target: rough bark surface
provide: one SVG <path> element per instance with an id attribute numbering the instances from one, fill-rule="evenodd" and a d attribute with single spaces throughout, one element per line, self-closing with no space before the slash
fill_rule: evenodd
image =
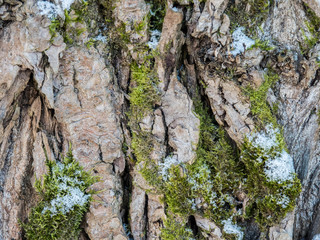
<path id="1" fill-rule="evenodd" d="M 101 177 L 101 181 L 93 185 L 93 189 L 101 191 L 96 194 L 84 221 L 82 239 L 102 240 L 149 239 L 161 239 L 161 231 L 167 212 L 160 193 L 154 190 L 139 173 L 130 145 L 132 136 L 126 113 L 129 109 L 130 69 L 131 61 L 142 62 L 137 46 L 150 41 L 147 24 L 137 33 L 135 23 L 144 22 L 150 11 L 150 1 L 138 0 L 118 0 L 111 8 L 115 29 L 119 29 L 124 26 L 128 39 L 125 45 L 112 46 L 98 41 L 91 47 L 85 46 L 91 37 L 99 35 L 102 29 L 110 39 L 114 33 L 111 29 L 103 28 L 91 30 L 101 23 L 94 21 L 70 44 L 65 43 L 61 31 L 53 39 L 49 29 L 51 22 L 46 15 L 41 15 L 36 0 L 0 0 L 0 240 L 23 239 L 23 232 L 18 221 L 26 221 L 31 209 L 39 201 L 34 189 L 35 178 L 41 176 L 46 172 L 44 147 L 52 160 L 58 160 L 61 153 L 66 153 L 71 142 L 75 157 L 84 168 Z M 268 239 L 312 240 L 315 235 L 320 234 L 320 142 L 318 117 L 320 96 L 320 44 L 318 39 L 307 54 L 301 54 L 299 42 L 305 42 L 304 32 L 308 33 L 306 12 L 303 1 L 320 17 L 320 2 L 315 0 L 274 0 L 268 15 L 261 26 L 263 30 L 260 37 L 272 41 L 276 49 L 269 55 L 257 48 L 251 49 L 236 57 L 228 55 L 232 41 L 230 18 L 227 14 L 228 0 L 186 1 L 168 1 L 161 34 L 155 57 L 155 71 L 159 80 L 158 89 L 160 98 L 152 112 L 139 123 L 140 128 L 150 132 L 154 145 L 151 157 L 156 163 L 172 152 L 179 163 L 194 163 L 200 131 L 200 121 L 194 110 L 193 99 L 200 88 L 201 99 L 207 102 L 217 123 L 224 128 L 234 145 L 240 146 L 245 136 L 255 129 L 253 116 L 250 112 L 250 100 L 243 93 L 243 87 L 252 84 L 258 88 L 263 82 L 264 69 L 267 63 L 277 69 L 280 79 L 268 93 L 268 104 L 278 106 L 276 117 L 283 130 L 288 149 L 294 160 L 295 169 L 302 183 L 302 191 L 297 201 L 295 211 L 291 213 L 278 225 L 271 227 L 266 235 Z M 223 239 L 222 230 L 213 222 L 197 214 L 192 228 L 205 232 L 206 239 Z M 111 1 L 93 1 L 96 8 L 96 19 L 103 19 Z M 232 67 L 237 80 L 222 77 L 219 70 Z M 253 229 L 244 239 L 260 239 Z M 81 23 L 73 23 L 72 27 L 82 27 Z M 279 56 L 283 51 L 287 52 L 283 60 Z M 124 145 L 129 145 L 128 149 L 124 152 Z"/>

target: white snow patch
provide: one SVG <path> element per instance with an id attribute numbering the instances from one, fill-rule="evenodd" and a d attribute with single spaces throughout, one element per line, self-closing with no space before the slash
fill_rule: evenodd
<path id="1" fill-rule="evenodd" d="M 161 34 L 162 33 L 158 30 L 154 30 L 150 32 L 152 33 L 151 34 L 150 41 L 146 44 L 150 47 L 148 48 L 155 49 L 156 49 L 159 43 L 160 38 Z"/>
<path id="2" fill-rule="evenodd" d="M 232 35 L 233 41 L 233 49 L 231 52 L 231 54 L 235 56 L 245 51 L 245 49 L 247 49 L 251 47 L 251 46 L 255 44 L 255 41 L 245 35 L 243 32 L 246 29 L 243 27 L 239 27 L 234 31 Z"/>
<path id="3" fill-rule="evenodd" d="M 279 206 L 280 204 L 282 208 L 287 208 L 289 203 L 290 203 L 290 198 L 288 196 L 284 195 L 279 199 L 278 198 L 277 203 Z"/>
<path id="4" fill-rule="evenodd" d="M 227 219 L 229 220 L 225 220 L 221 222 L 225 225 L 224 226 L 223 231 L 228 234 L 235 234 L 237 236 L 237 240 L 242 240 L 244 235 L 244 234 L 240 227 L 235 224 L 232 223 L 232 218 Z"/>
<path id="5" fill-rule="evenodd" d="M 51 216 L 58 214 L 60 212 L 66 214 L 72 210 L 73 210 L 76 205 L 80 206 L 84 206 L 88 201 L 91 195 L 86 193 L 82 191 L 79 187 L 85 184 L 77 178 L 81 176 L 81 171 L 77 170 L 75 173 L 75 177 L 72 178 L 68 176 L 59 176 L 58 174 L 65 170 L 69 170 L 72 166 L 72 162 L 66 165 L 61 163 L 62 162 L 58 162 L 53 169 L 53 175 L 56 176 L 59 183 L 58 186 L 58 194 L 56 198 L 52 199 L 48 205 L 42 210 L 42 214 L 48 211 L 51 213 Z"/>
<path id="6" fill-rule="evenodd" d="M 279 147 L 279 143 L 277 137 L 280 133 L 280 130 L 277 128 L 275 128 L 270 124 L 266 126 L 264 131 L 257 132 L 247 136 L 248 140 L 251 142 L 254 147 L 259 148 L 264 150 L 264 155 L 268 158 L 265 164 L 264 171 L 267 177 L 270 181 L 274 181 L 283 182 L 287 180 L 292 180 L 294 175 L 294 169 L 293 160 L 291 156 L 283 149 L 280 153 L 275 153 L 274 151 L 268 152 L 274 148 Z M 259 157 L 256 161 L 260 162 L 263 160 Z M 270 156 L 271 153 L 273 153 L 273 156 Z"/>
<path id="7" fill-rule="evenodd" d="M 57 4 L 52 3 L 48 1 L 38 1 L 37 4 L 38 10 L 39 8 L 40 15 L 45 15 L 49 17 L 47 18 L 53 19 L 57 17 L 57 16 L 64 17 L 64 10 L 70 10 L 71 5 L 72 5 L 75 0 L 58 0 L 57 3 Z"/>
<path id="8" fill-rule="evenodd" d="M 316 235 L 311 239 L 314 240 L 320 240 L 320 234 L 318 234 Z M 319 0 L 319 4 L 320 4 L 320 0 Z"/>
<path id="9" fill-rule="evenodd" d="M 107 41 L 107 37 L 102 35 L 103 34 L 100 34 L 92 39 L 95 41 L 101 41 L 102 43 L 106 43 Z"/>
<path id="10" fill-rule="evenodd" d="M 47 18 L 53 19 L 57 17 L 58 13 L 58 10 L 60 13 L 61 9 L 58 9 L 58 7 L 52 3 L 51 2 L 43 1 L 38 1 L 37 4 L 37 6 L 40 12 L 40 15 L 45 15 L 49 17 Z"/>
<path id="11" fill-rule="evenodd" d="M 274 129 L 273 125 L 270 124 L 266 126 L 265 131 L 255 132 L 250 135 L 247 136 L 249 141 L 253 144 L 254 147 L 261 148 L 266 151 L 269 151 L 272 147 L 276 147 L 278 145 L 277 140 L 277 136 L 280 132 L 279 129 Z"/>
<path id="12" fill-rule="evenodd" d="M 60 191 L 64 191 L 68 192 L 66 194 L 62 196 L 60 195 L 50 201 L 50 205 L 45 207 L 42 212 L 43 215 L 46 211 L 50 211 L 51 215 L 51 216 L 55 215 L 59 212 L 63 213 L 64 215 L 73 210 L 76 205 L 80 206 L 84 206 L 88 201 L 90 194 L 86 194 L 81 191 L 79 187 L 73 187 L 69 186 L 64 183 L 60 183 L 59 185 L 59 189 Z"/>
<path id="13" fill-rule="evenodd" d="M 159 172 L 161 175 L 164 181 L 167 181 L 169 177 L 169 170 L 172 166 L 173 165 L 178 165 L 179 163 L 179 162 L 175 156 L 167 156 L 164 160 L 164 162 L 162 163 L 158 163 L 159 168 L 160 166 L 160 170 Z"/>
<path id="14" fill-rule="evenodd" d="M 61 4 L 63 10 L 67 9 L 68 11 L 75 0 L 60 0 L 60 4 Z"/>
<path id="15" fill-rule="evenodd" d="M 266 163 L 264 171 L 269 180 L 283 182 L 287 180 L 292 180 L 294 175 L 293 175 L 295 171 L 294 170 L 293 160 L 291 156 L 284 150 L 283 150 L 280 155 L 280 156 L 273 158 L 269 158 L 266 162 Z"/>
<path id="16" fill-rule="evenodd" d="M 172 7 L 171 9 L 175 12 L 179 12 L 179 9 L 176 7 Z"/>

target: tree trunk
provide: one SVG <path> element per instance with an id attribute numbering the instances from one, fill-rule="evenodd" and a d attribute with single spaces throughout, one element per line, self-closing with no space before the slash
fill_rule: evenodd
<path id="1" fill-rule="evenodd" d="M 243 144 L 251 134 L 266 126 L 256 116 L 252 109 L 253 104 L 245 89 L 250 88 L 256 90 L 264 83 L 269 68 L 279 77 L 267 92 L 267 104 L 282 130 L 287 149 L 293 159 L 295 171 L 303 186 L 293 210 L 283 219 L 263 228 L 257 226 L 253 218 L 237 219 L 244 232 L 244 239 L 301 239 L 312 240 L 320 231 L 320 149 L 318 104 L 320 99 L 320 2 L 315 0 L 239 0 L 166 0 L 96 0 L 80 1 L 55 0 L 50 2 L 33 0 L 0 0 L 0 217 L 0 239 L 24 239 L 24 232 L 19 222 L 27 222 L 31 209 L 41 200 L 34 189 L 35 179 L 46 173 L 44 147 L 50 159 L 59 161 L 61 153 L 66 153 L 70 142 L 75 157 L 85 169 L 101 177 L 101 181 L 92 186 L 97 192 L 82 225 L 83 232 L 79 238 L 96 240 L 109 239 L 167 239 L 162 232 L 167 228 L 165 221 L 173 214 L 175 221 L 192 231 L 194 238 L 201 236 L 205 239 L 232 239 L 219 220 L 207 215 L 204 200 L 200 198 L 194 200 L 196 210 L 183 215 L 172 212 L 167 192 L 153 182 L 167 169 L 163 160 L 169 157 L 179 167 L 180 176 L 186 176 L 186 166 L 196 164 L 201 136 L 201 116 L 194 111 L 197 104 L 207 107 L 212 122 L 225 131 L 228 144 L 237 156 L 242 150 Z M 143 103 L 137 103 L 134 91 L 140 87 L 141 74 L 136 80 L 135 72 L 141 73 L 144 66 L 147 70 L 147 84 L 142 84 Z M 161 168 L 149 179 L 142 173 L 145 165 L 150 162 Z M 247 196 L 237 198 L 242 210 L 246 207 Z M 241 38 L 236 47 L 237 30 Z M 141 115 L 134 112 L 136 106 Z M 177 235 L 175 239 L 186 239 Z"/>

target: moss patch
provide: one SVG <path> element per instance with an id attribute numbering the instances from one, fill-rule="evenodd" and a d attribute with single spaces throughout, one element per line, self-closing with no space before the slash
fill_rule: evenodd
<path id="1" fill-rule="evenodd" d="M 263 41 L 259 39 L 256 39 L 255 42 L 255 44 L 251 46 L 248 50 L 255 48 L 258 48 L 264 51 L 270 51 L 274 49 L 275 48 L 269 45 L 269 41 Z"/>
<path id="2" fill-rule="evenodd" d="M 264 76 L 264 81 L 258 89 L 254 89 L 249 87 L 243 90 L 249 97 L 251 105 L 251 112 L 256 123 L 256 131 L 264 134 L 266 127 L 275 129 L 275 137 L 276 145 L 267 151 L 261 147 L 256 146 L 246 138 L 242 146 L 240 159 L 244 164 L 244 188 L 249 198 L 248 204 L 246 208 L 245 216 L 249 218 L 253 217 L 264 232 L 267 227 L 279 222 L 286 214 L 294 208 L 295 204 L 295 200 L 298 196 L 301 190 L 301 184 L 296 175 L 284 182 L 270 180 L 264 171 L 269 168 L 267 162 L 274 158 L 279 158 L 287 151 L 285 142 L 274 112 L 267 102 L 267 95 L 268 91 L 279 79 L 278 75 L 269 69 Z"/>
<path id="3" fill-rule="evenodd" d="M 272 123 L 275 127 L 277 124 L 277 122 L 275 117 L 270 107 L 267 102 L 267 94 L 269 89 L 279 80 L 279 76 L 275 73 L 270 70 L 264 76 L 264 81 L 261 86 L 257 89 L 251 88 L 253 87 L 248 87 L 244 89 L 245 94 L 249 97 L 251 105 L 250 109 L 254 119 L 256 122 L 259 129 L 263 129 L 264 127 L 267 123 Z"/>
<path id="4" fill-rule="evenodd" d="M 52 20 L 49 29 L 51 36 L 51 41 L 53 41 L 53 38 L 57 36 L 57 33 L 59 33 L 63 36 L 64 40 L 64 42 L 68 44 L 72 44 L 76 38 L 77 37 L 83 33 L 87 29 L 85 28 L 76 27 L 75 28 L 74 23 L 84 23 L 84 18 L 86 14 L 88 7 L 88 2 L 84 1 L 82 1 L 77 4 L 76 5 L 74 9 L 66 10 L 64 12 L 65 17 L 64 20 L 58 17 L 58 18 Z M 71 18 L 70 13 L 73 10 L 75 14 Z"/>
<path id="5" fill-rule="evenodd" d="M 178 239 L 185 240 L 194 240 L 192 231 L 190 228 L 186 227 L 186 222 L 182 220 L 178 221 L 172 214 L 167 214 L 167 218 L 164 222 L 164 228 L 162 228 L 161 235 L 161 239 L 166 240 L 174 240 Z"/>
<path id="6" fill-rule="evenodd" d="M 294 209 L 295 204 L 295 200 L 298 196 L 301 190 L 301 186 L 300 181 L 295 174 L 290 178 L 284 181 L 276 181 L 268 178 L 264 170 L 269 168 L 268 161 L 272 158 L 279 158 L 285 149 L 281 141 L 278 142 L 278 145 L 267 151 L 264 149 L 253 144 L 246 138 L 242 147 L 241 160 L 245 166 L 245 176 L 244 188 L 248 196 L 248 201 L 245 213 L 245 217 L 249 218 L 253 217 L 264 232 L 268 226 L 269 227 L 283 219 L 288 212 Z"/>
<path id="7" fill-rule="evenodd" d="M 85 171 L 73 157 L 72 153 L 70 148 L 66 156 L 58 163 L 46 159 L 46 164 L 48 168 L 48 172 L 43 179 L 43 183 L 40 178 L 36 180 L 35 186 L 41 200 L 32 210 L 27 223 L 21 224 L 25 232 L 25 237 L 29 240 L 54 240 L 58 239 L 65 240 L 73 240 L 78 238 L 81 230 L 80 225 L 92 199 L 93 191 L 86 191 L 93 184 L 98 181 L 98 178 Z"/>
<path id="8" fill-rule="evenodd" d="M 130 116 L 131 122 L 139 122 L 143 117 L 147 116 L 147 114 L 151 113 L 156 103 L 159 99 L 159 95 L 157 89 L 158 79 L 152 69 L 152 64 L 150 61 L 146 61 L 142 64 L 132 63 L 131 68 L 131 76 L 130 99 Z"/>

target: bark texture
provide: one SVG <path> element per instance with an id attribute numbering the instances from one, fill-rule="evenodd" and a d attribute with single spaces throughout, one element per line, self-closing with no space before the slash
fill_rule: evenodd
<path id="1" fill-rule="evenodd" d="M 130 76 L 130 63 L 144 61 L 137 46 L 146 45 L 150 38 L 147 23 L 137 30 L 137 24 L 146 20 L 152 6 L 143 0 L 89 1 L 89 9 L 94 16 L 89 24 L 74 22 L 62 30 L 67 32 L 71 29 L 85 29 L 79 34 L 75 34 L 72 43 L 65 43 L 61 31 L 53 39 L 49 29 L 51 21 L 46 15 L 42 15 L 36 0 L 0 0 L 0 240 L 23 239 L 23 232 L 18 221 L 26 221 L 31 209 L 39 199 L 34 190 L 35 178 L 46 173 L 44 146 L 52 160 L 58 160 L 61 153 L 66 152 L 71 141 L 75 158 L 88 170 L 101 177 L 101 181 L 92 187 L 99 191 L 84 220 L 82 239 L 102 240 L 149 239 L 161 239 L 161 231 L 167 212 L 161 193 L 155 191 L 140 174 L 130 145 L 133 133 L 126 114 L 130 107 L 128 94 L 133 86 Z M 150 157 L 157 162 L 173 152 L 179 163 L 192 164 L 195 160 L 200 131 L 200 121 L 194 110 L 193 100 L 200 88 L 202 102 L 207 102 L 217 123 L 224 128 L 234 145 L 240 147 L 244 137 L 255 129 L 254 118 L 250 111 L 250 102 L 242 89 L 250 84 L 258 87 L 262 84 L 267 64 L 275 69 L 280 77 L 274 88 L 268 90 L 268 104 L 278 106 L 276 117 L 283 130 L 288 149 L 294 160 L 295 169 L 302 183 L 302 191 L 297 201 L 295 211 L 291 213 L 278 225 L 271 227 L 264 237 L 271 239 L 312 240 L 315 235 L 320 234 L 320 143 L 318 114 L 320 97 L 320 46 L 319 38 L 306 54 L 301 54 L 301 43 L 306 42 L 305 35 L 309 36 L 305 3 L 320 17 L 320 2 L 315 0 L 274 0 L 261 27 L 260 38 L 270 40 L 276 49 L 268 53 L 258 48 L 250 49 L 235 57 L 230 54 L 232 39 L 230 31 L 232 23 L 227 11 L 229 5 L 240 1 L 216 0 L 198 1 L 168 0 L 159 42 L 155 56 L 155 72 L 159 80 L 158 89 L 160 98 L 151 113 L 138 123 L 141 128 L 150 132 L 154 146 Z M 196 214 L 188 224 L 198 231 L 204 231 L 206 239 L 223 239 L 222 230 L 214 222 Z M 248 227 L 245 239 L 257 239 L 264 236 L 252 226 Z M 111 40 L 120 30 L 125 32 L 126 41 Z M 88 47 L 87 42 L 102 34 L 108 41 L 95 41 L 93 45 Z M 233 77 L 227 77 L 220 73 L 232 68 Z M 112 28 L 103 21 L 107 15 L 112 21 Z M 75 14 L 72 9 L 69 15 Z"/>

